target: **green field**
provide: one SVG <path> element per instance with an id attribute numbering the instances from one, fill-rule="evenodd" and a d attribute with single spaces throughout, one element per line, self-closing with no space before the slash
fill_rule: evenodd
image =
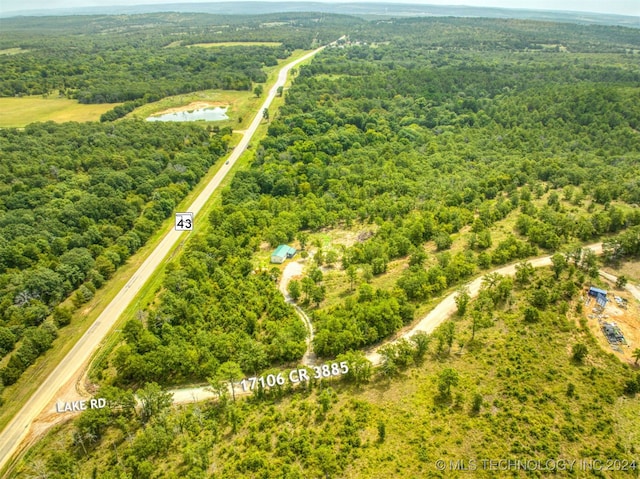
<path id="1" fill-rule="evenodd" d="M 326 380 L 286 393 L 286 387 L 261 399 L 199 403 L 160 413 L 143 427 L 135 414 L 112 413 L 121 417 L 102 428 L 98 446 L 84 448 L 74 437 L 98 420 L 86 414 L 84 424 L 70 422 L 55 429 L 26 455 L 13 477 L 30 477 L 42 463 L 78 475 L 147 467 L 162 471 L 162 477 L 180 477 L 194 470 L 193 477 L 276 477 L 283 470 L 296 472 L 287 477 L 377 478 L 410 477 L 504 477 L 487 460 L 576 461 L 570 469 L 558 469 L 557 477 L 587 477 L 587 468 L 578 461 L 612 457 L 626 464 L 637 464 L 638 414 L 639 399 L 622 394 L 625 379 L 637 377 L 596 344 L 589 331 L 580 325 L 582 314 L 573 313 L 579 299 L 568 299 L 569 314 L 558 314 L 567 297 L 547 306 L 537 322 L 526 322 L 519 312 L 529 304 L 528 295 L 539 288 L 551 293 L 557 286 L 551 270 L 538 270 L 531 282 L 514 288 L 508 301 L 495 306 L 489 323 L 471 339 L 471 314 L 454 318 L 455 338 L 450 349 L 440 346 L 436 333 L 424 356 L 406 356 L 407 365 L 388 370 L 381 368 L 370 380 L 358 385 L 347 381 Z M 444 370 L 452 371 L 457 379 L 447 392 L 441 386 Z M 457 475 L 458 461 L 475 461 L 474 472 Z M 637 477 L 633 466 L 603 477 Z M 574 345 L 586 345 L 587 355 L 578 361 L 572 355 Z M 564 272 L 560 281 L 577 281 L 575 274 Z M 162 441 L 150 442 L 172 426 Z"/>
<path id="2" fill-rule="evenodd" d="M 196 47 L 211 48 L 220 47 L 243 46 L 271 46 L 276 47 L 281 45 L 281 42 L 263 42 L 257 41 L 253 42 L 248 40 L 247 42 L 225 42 L 203 43 L 199 43 L 188 46 L 191 47 Z"/>
<path id="3" fill-rule="evenodd" d="M 18 47 L 19 48 L 9 48 L 1 50 L 0 51 L 0 55 L 12 55 L 29 52 L 28 51 L 30 50 L 23 49 Z"/>
<path id="4" fill-rule="evenodd" d="M 31 123 L 49 121 L 60 122 L 78 121 L 76 122 L 97 121 L 103 113 L 113 108 L 117 104 L 80 104 L 75 100 L 63 98 L 44 98 L 39 95 L 19 98 L 0 98 L 0 127 L 23 127 Z"/>

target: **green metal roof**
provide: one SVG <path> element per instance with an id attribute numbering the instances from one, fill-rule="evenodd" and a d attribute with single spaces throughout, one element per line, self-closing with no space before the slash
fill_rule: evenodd
<path id="1" fill-rule="evenodd" d="M 284 257 L 286 258 L 288 254 L 293 254 L 297 251 L 293 248 L 285 244 L 279 245 L 272 254 L 272 256 L 277 256 Z"/>

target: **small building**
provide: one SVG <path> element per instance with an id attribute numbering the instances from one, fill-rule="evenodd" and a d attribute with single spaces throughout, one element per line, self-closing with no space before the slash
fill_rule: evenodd
<path id="1" fill-rule="evenodd" d="M 602 296 L 606 297 L 607 295 L 607 291 L 594 287 L 590 287 L 588 292 L 589 296 L 595 297 Z"/>
<path id="2" fill-rule="evenodd" d="M 589 296 L 594 297 L 596 300 L 597 304 L 604 308 L 606 305 L 608 301 L 607 295 L 607 291 L 605 291 L 601 289 L 593 287 L 590 287 L 588 292 Z"/>
<path id="3" fill-rule="evenodd" d="M 287 259 L 291 258 L 295 255 L 297 251 L 296 249 L 285 244 L 283 244 L 278 246 L 271 256 L 271 263 L 281 264 Z"/>

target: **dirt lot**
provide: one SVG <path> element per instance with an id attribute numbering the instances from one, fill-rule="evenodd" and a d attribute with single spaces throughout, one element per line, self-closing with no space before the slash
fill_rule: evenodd
<path id="1" fill-rule="evenodd" d="M 622 290 L 618 290 L 611 288 L 608 295 L 610 300 L 603 312 L 597 313 L 598 309 L 593 310 L 597 305 L 594 298 L 590 298 L 589 302 L 585 304 L 584 311 L 589 327 L 603 349 L 604 350 L 613 352 L 621 361 L 633 364 L 635 360 L 632 357 L 633 350 L 640 347 L 640 305 L 629 292 Z M 615 345 L 611 345 L 604 334 L 601 327 L 601 322 L 614 323 L 620 329 L 623 334 L 627 344 Z M 614 299 L 614 295 L 627 300 L 626 309 L 619 306 Z"/>

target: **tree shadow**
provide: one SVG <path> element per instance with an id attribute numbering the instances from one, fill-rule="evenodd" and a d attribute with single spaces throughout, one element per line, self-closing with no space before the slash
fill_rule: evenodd
<path id="1" fill-rule="evenodd" d="M 435 407 L 442 409 L 447 408 L 451 408 L 453 405 L 453 398 L 451 393 L 445 394 L 440 393 L 435 395 L 433 399 Z"/>

